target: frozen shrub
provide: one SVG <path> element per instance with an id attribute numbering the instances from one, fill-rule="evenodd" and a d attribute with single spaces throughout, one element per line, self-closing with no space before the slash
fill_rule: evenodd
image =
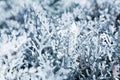
<path id="1" fill-rule="evenodd" d="M 23 0 L 25 1 L 17 0 L 1 0 L 0 3 L 0 61 L 0 80 L 119 80 L 120 78 L 120 20 L 120 0 Z"/>

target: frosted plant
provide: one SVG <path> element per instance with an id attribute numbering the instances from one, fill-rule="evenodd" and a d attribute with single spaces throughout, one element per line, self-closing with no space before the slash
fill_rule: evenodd
<path id="1" fill-rule="evenodd" d="M 23 1 L 19 0 L 1 0 L 0 3 L 0 61 L 0 80 L 119 80 L 120 78 L 120 39 L 120 5 L 119 7 L 120 1 L 118 0 L 72 0 L 26 0 Z"/>

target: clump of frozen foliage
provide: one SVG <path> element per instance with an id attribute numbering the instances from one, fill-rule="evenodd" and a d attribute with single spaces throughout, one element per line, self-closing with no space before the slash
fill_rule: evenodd
<path id="1" fill-rule="evenodd" d="M 120 78 L 120 0 L 1 0 L 0 3 L 0 80 L 119 80 Z"/>

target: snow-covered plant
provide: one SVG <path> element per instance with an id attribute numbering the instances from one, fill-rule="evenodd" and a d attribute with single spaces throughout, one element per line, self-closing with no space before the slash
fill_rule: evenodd
<path id="1" fill-rule="evenodd" d="M 22 0 L 1 0 L 0 3 L 0 61 L 0 80 L 119 80 L 120 78 L 120 4 L 120 0 Z"/>

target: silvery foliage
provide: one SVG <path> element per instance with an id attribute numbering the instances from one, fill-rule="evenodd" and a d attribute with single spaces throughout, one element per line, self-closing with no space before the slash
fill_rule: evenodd
<path id="1" fill-rule="evenodd" d="M 0 80 L 116 80 L 120 79 L 120 4 L 120 0 L 1 0 L 0 3 Z"/>

